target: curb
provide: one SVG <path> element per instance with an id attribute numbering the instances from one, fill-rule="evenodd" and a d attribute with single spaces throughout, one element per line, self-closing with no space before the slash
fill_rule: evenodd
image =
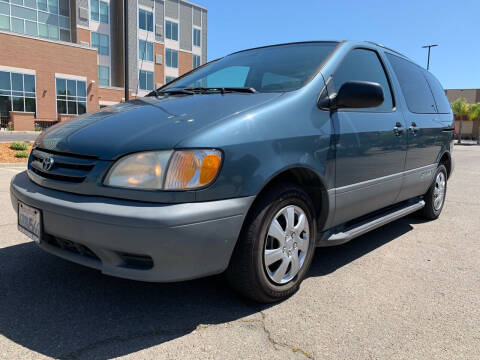
<path id="1" fill-rule="evenodd" d="M 23 163 L 0 163 L 0 168 L 11 168 L 26 169 L 27 165 L 27 162 Z"/>

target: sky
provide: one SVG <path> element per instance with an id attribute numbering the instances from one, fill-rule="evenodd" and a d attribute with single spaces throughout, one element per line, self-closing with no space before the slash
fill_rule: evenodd
<path id="1" fill-rule="evenodd" d="M 426 67 L 427 57 L 427 50 L 420 47 L 427 44 L 439 44 L 431 50 L 430 70 L 441 82 L 445 89 L 460 88 L 480 88 L 480 0 L 295 0 L 190 0 L 195 3 L 208 8 L 208 59 L 212 60 L 238 50 L 278 43 L 314 40 L 368 40 L 383 44 L 402 53 L 420 65 Z"/>

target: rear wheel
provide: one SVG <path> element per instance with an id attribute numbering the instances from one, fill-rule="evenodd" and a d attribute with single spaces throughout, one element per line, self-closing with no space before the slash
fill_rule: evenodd
<path id="1" fill-rule="evenodd" d="M 246 221 L 227 271 L 227 278 L 231 286 L 243 295 L 259 302 L 272 302 L 282 300 L 297 291 L 308 270 L 313 257 L 315 246 L 315 238 L 314 207 L 308 195 L 298 186 L 291 184 L 284 184 L 274 188 L 266 194 L 262 196 L 252 209 Z"/>
<path id="2" fill-rule="evenodd" d="M 445 199 L 447 188 L 447 172 L 445 166 L 442 164 L 440 164 L 437 169 L 435 173 L 433 182 L 428 191 L 424 196 L 425 206 L 419 213 L 425 218 L 431 220 L 437 219 L 442 211 Z"/>

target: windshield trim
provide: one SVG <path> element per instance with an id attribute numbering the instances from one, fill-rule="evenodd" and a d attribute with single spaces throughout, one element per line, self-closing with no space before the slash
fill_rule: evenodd
<path id="1" fill-rule="evenodd" d="M 174 85 L 174 83 L 191 74 L 199 70 L 208 65 L 210 65 L 231 55 L 259 49 L 275 47 L 296 45 L 307 44 L 337 44 L 328 55 L 321 63 L 306 82 L 299 88 L 295 90 L 285 91 L 264 91 L 264 93 L 284 93 L 294 91 L 298 91 L 306 86 L 320 73 L 322 69 L 325 65 L 336 52 L 346 41 L 304 41 L 302 42 L 295 42 L 279 44 L 270 45 L 247 49 L 234 52 L 206 63 L 198 67 L 191 70 L 175 79 L 175 80 L 156 89 L 155 89 L 145 96 L 154 96 L 157 91 L 161 92 L 165 87 Z"/>

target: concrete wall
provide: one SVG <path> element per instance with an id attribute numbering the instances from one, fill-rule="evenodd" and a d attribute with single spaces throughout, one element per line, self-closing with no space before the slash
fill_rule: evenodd
<path id="1" fill-rule="evenodd" d="M 450 103 L 454 101 L 459 98 L 464 98 L 466 99 L 468 103 L 475 103 L 480 102 L 480 89 L 447 89 L 446 92 L 448 98 Z"/>
<path id="2" fill-rule="evenodd" d="M 469 139 L 478 139 L 480 134 L 479 135 L 480 120 L 473 120 L 475 121 L 468 120 L 464 120 L 462 123 L 462 138 Z M 455 125 L 457 130 L 457 134 L 458 134 L 460 127 L 460 121 L 456 120 Z"/>
<path id="3" fill-rule="evenodd" d="M 202 9 L 202 59 L 202 64 L 206 63 L 207 61 L 207 41 L 208 25 L 207 27 L 208 22 L 207 11 Z"/>
<path id="4" fill-rule="evenodd" d="M 137 67 L 138 51 L 138 38 L 137 34 L 138 28 L 138 9 L 135 1 L 129 1 L 128 14 L 128 25 L 129 29 L 128 38 L 128 47 L 129 75 L 129 85 L 130 89 L 134 89 L 136 91 L 138 83 L 138 71 Z"/>
<path id="5" fill-rule="evenodd" d="M 76 11 L 76 21 L 77 25 L 79 25 L 87 27 L 89 26 L 89 0 L 76 0 L 75 13 Z M 81 15 L 85 15 L 85 10 L 80 10 L 82 9 L 86 9 L 86 17 L 85 17 Z"/>
<path id="6" fill-rule="evenodd" d="M 192 36 L 193 29 L 192 20 L 192 13 L 193 9 L 191 5 L 182 3 L 180 5 L 180 16 L 179 33 L 180 37 L 179 41 L 180 49 L 183 50 L 192 51 L 193 41 Z"/>
<path id="7" fill-rule="evenodd" d="M 166 16 L 173 19 L 178 19 L 179 8 L 178 10 L 179 5 L 178 0 L 166 0 L 165 3 L 165 16 Z"/>
<path id="8" fill-rule="evenodd" d="M 154 28 L 155 33 L 155 37 L 156 41 L 164 42 L 164 38 L 164 1 L 160 0 L 156 0 L 155 3 L 155 30 Z"/>

